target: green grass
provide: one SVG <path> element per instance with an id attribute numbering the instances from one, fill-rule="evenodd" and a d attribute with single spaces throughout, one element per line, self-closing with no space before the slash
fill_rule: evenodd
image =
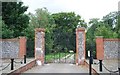
<path id="1" fill-rule="evenodd" d="M 62 53 L 62 52 L 61 53 L 51 53 L 51 54 L 47 54 L 47 55 L 45 55 L 45 58 L 46 58 L 46 62 L 53 62 L 56 59 L 62 58 L 65 57 L 66 55 L 71 54 L 71 53 Z M 73 54 L 73 53 L 72 53 Z"/>

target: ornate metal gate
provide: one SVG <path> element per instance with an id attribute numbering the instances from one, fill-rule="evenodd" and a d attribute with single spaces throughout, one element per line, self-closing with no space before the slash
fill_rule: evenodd
<path id="1" fill-rule="evenodd" d="M 45 40 L 44 42 L 45 38 L 45 33 L 44 35 L 45 30 L 40 28 L 38 28 L 37 30 L 36 28 L 35 35 L 35 57 L 36 59 L 41 61 L 43 63 L 41 64 L 48 63 L 75 63 L 79 65 L 80 64 L 84 64 L 85 58 L 85 29 L 83 28 L 77 28 L 76 31 L 76 40 L 73 41 L 76 41 L 76 50 L 69 50 L 66 48 L 59 49 L 49 50 L 50 51 L 45 50 Z"/>

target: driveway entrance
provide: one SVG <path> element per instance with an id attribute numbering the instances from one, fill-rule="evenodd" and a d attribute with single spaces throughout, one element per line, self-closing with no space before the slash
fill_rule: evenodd
<path id="1" fill-rule="evenodd" d="M 75 64 L 70 64 L 60 63 L 62 64 L 58 63 L 60 64 L 56 63 L 52 63 L 50 64 L 44 64 L 44 66 L 38 66 L 34 67 L 31 69 L 25 72 L 26 73 L 89 73 L 89 71 L 87 67 L 82 65 L 81 66 L 73 65 Z"/>

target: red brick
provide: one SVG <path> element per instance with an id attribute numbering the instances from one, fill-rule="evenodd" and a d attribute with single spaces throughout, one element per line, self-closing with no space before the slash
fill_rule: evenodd
<path id="1" fill-rule="evenodd" d="M 27 41 L 25 37 L 20 37 L 19 42 L 19 47 L 20 45 L 19 49 L 20 47 L 19 52 L 19 56 L 20 58 L 24 58 L 24 55 L 26 55 L 26 41 Z"/>
<path id="2" fill-rule="evenodd" d="M 104 42 L 103 37 L 97 37 L 96 40 L 96 56 L 98 60 L 103 60 L 104 58 Z"/>

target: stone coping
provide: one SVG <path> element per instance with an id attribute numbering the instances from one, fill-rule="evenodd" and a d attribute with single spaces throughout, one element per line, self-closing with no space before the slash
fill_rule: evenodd
<path id="1" fill-rule="evenodd" d="M 36 28 L 35 31 L 42 32 L 40 31 L 45 32 L 45 29 L 43 28 Z"/>
<path id="2" fill-rule="evenodd" d="M 85 31 L 85 28 L 83 27 L 79 28 L 77 28 L 76 31 Z"/>
<path id="3" fill-rule="evenodd" d="M 18 41 L 23 38 L 27 38 L 25 36 L 21 36 L 16 38 L 12 38 L 4 39 L 0 38 L 0 41 Z"/>
<path id="4" fill-rule="evenodd" d="M 111 39 L 113 38 L 109 39 L 104 39 L 104 41 L 119 41 L 120 43 L 120 39 L 116 38 Z"/>

